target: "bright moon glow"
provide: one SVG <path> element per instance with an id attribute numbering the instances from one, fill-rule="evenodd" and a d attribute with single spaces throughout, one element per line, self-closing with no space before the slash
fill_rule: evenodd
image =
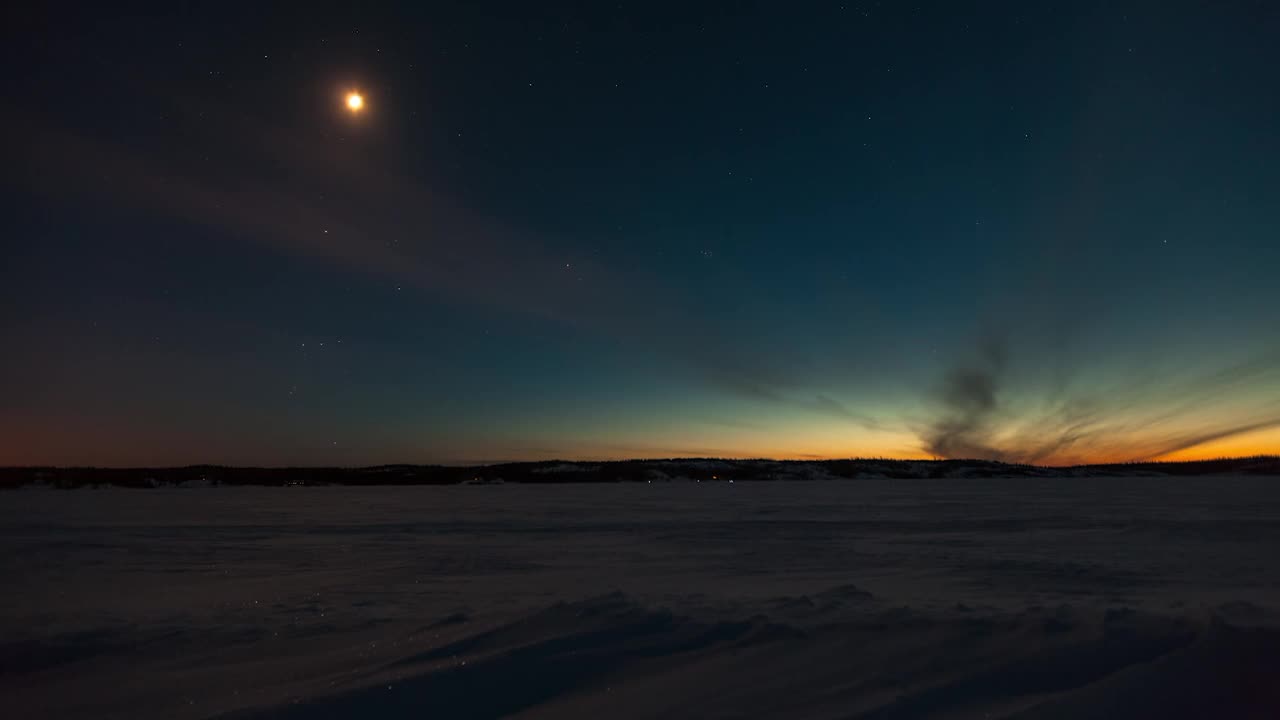
<path id="1" fill-rule="evenodd" d="M 363 105 L 363 98 L 359 93 L 351 92 L 346 96 L 346 103 L 349 109 L 353 111 L 358 111 L 362 109 Z"/>

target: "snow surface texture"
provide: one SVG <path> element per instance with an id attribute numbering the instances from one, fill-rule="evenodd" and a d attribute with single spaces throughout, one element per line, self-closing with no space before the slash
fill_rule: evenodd
<path id="1" fill-rule="evenodd" d="M 0 693 L 9 717 L 70 718 L 633 718 L 1128 718 L 1280 718 L 1280 478 L 863 480 L 834 483 L 783 483 L 27 491 L 0 494 Z"/>

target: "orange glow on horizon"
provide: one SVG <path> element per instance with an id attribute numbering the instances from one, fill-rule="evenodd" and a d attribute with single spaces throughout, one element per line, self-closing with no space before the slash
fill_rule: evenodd
<path id="1" fill-rule="evenodd" d="M 1189 461 L 1215 459 L 1230 457 L 1248 457 L 1262 455 L 1280 455 L 1280 427 L 1275 427 L 1207 443 L 1161 456 L 1157 459 L 1161 461 Z"/>
<path id="2" fill-rule="evenodd" d="M 74 432 L 55 432 L 1 419 L 0 465 L 29 465 L 134 467 L 174 466 L 210 462 L 231 465 L 334 464 L 346 466 L 377 465 L 392 457 L 407 462 L 461 464 L 554 460 L 593 462 L 615 460 L 681 458 L 766 459 L 805 461 L 863 459 L 938 460 L 921 449 L 920 439 L 908 431 L 869 432 L 862 442 L 850 442 L 847 429 L 817 423 L 794 432 L 714 430 L 692 436 L 638 432 L 621 437 L 605 434 L 562 444 L 555 435 L 499 449 L 467 437 L 443 437 L 431 445 L 392 442 L 389 446 L 350 443 L 339 452 L 300 443 L 283 450 L 272 441 L 239 446 L 230 438 L 213 438 L 174 431 L 157 434 L 155 428 L 125 425 L 105 431 L 102 425 L 82 419 L 64 421 Z M 1280 426 L 1208 442 L 1166 454 L 1153 454 L 1152 438 L 1137 437 L 1102 447 L 1082 447 L 1071 453 L 1039 459 L 1035 465 L 1056 466 L 1142 462 L 1181 462 L 1280 454 Z"/>

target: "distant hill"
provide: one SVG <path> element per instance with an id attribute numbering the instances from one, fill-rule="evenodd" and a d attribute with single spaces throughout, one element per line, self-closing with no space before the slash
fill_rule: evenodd
<path id="1" fill-rule="evenodd" d="M 1036 478 L 1233 475 L 1280 475 L 1280 456 L 1260 456 L 1188 462 L 1143 462 L 1065 467 L 1045 467 L 978 460 L 913 460 L 861 459 L 809 461 L 698 459 L 657 459 L 592 462 L 545 461 L 508 463 L 467 467 L 428 465 L 392 465 L 358 468 L 253 468 L 204 465 L 169 468 L 88 468 L 20 467 L 0 468 L 0 488 L 9 489 L 31 486 L 66 488 L 105 486 L 140 488 L 163 487 L 352 485 L 356 486 L 527 483 L 683 482 L 730 482 L 843 480 L 866 478 L 893 478 L 898 479 L 1023 477 Z"/>

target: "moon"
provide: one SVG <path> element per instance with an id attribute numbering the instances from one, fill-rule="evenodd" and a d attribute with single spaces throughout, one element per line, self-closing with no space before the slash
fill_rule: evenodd
<path id="1" fill-rule="evenodd" d="M 362 95 L 357 92 L 353 91 L 347 94 L 346 99 L 346 104 L 349 110 L 353 112 L 359 112 L 364 107 L 364 101 Z"/>

